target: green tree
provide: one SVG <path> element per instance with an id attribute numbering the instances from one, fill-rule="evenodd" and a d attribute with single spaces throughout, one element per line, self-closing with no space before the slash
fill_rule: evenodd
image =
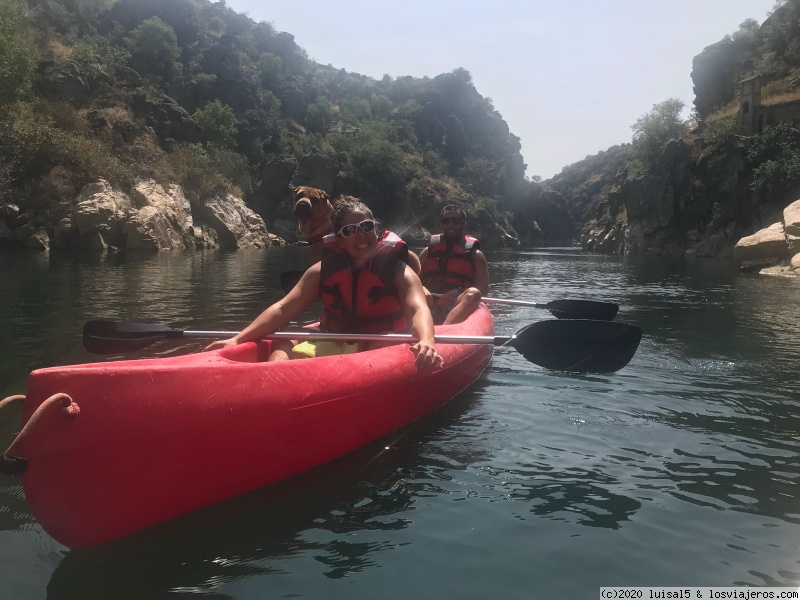
<path id="1" fill-rule="evenodd" d="M 330 103 L 324 98 L 319 98 L 308 106 L 305 121 L 306 125 L 310 131 L 318 133 L 325 133 L 331 125 L 333 121 L 333 117 Z"/>
<path id="2" fill-rule="evenodd" d="M 73 14 L 77 25 L 80 30 L 84 32 L 90 32 L 94 30 L 96 26 L 98 17 L 102 12 L 114 3 L 114 0 L 58 0 L 69 11 Z"/>
<path id="3" fill-rule="evenodd" d="M 35 64 L 35 52 L 32 45 L 26 3 L 21 0 L 0 0 L 0 83 L 0 103 L 6 103 L 15 99 L 29 90 Z"/>
<path id="4" fill-rule="evenodd" d="M 789 123 L 780 123 L 774 126 L 766 127 L 762 133 L 753 136 L 747 154 L 747 158 L 753 168 L 752 190 L 757 194 L 763 196 L 770 194 L 783 201 L 785 195 L 791 196 L 795 194 L 800 184 L 800 130 Z"/>
<path id="5" fill-rule="evenodd" d="M 683 102 L 675 98 L 671 98 L 655 105 L 652 110 L 638 119 L 631 127 L 633 131 L 632 154 L 633 158 L 648 170 L 655 169 L 665 146 L 670 140 L 680 138 L 686 131 L 686 122 L 680 117 L 685 106 Z"/>
<path id="6" fill-rule="evenodd" d="M 133 30 L 128 38 L 131 49 L 131 66 L 138 71 L 145 74 L 153 74 L 167 81 L 172 78 L 178 67 L 176 63 L 180 53 L 175 32 L 172 27 L 157 17 L 151 17 L 140 24 L 137 28 Z"/>
<path id="7" fill-rule="evenodd" d="M 282 81 L 282 63 L 281 58 L 271 53 L 265 52 L 259 56 L 256 65 L 258 74 L 262 87 L 268 89 L 276 89 Z"/>
<path id="8" fill-rule="evenodd" d="M 345 124 L 352 125 L 358 125 L 372 118 L 370 102 L 364 99 L 353 98 L 349 98 L 339 102 L 341 109 L 342 120 Z"/>
<path id="9" fill-rule="evenodd" d="M 204 107 L 196 110 L 193 116 L 208 143 L 223 148 L 232 148 L 236 145 L 237 127 L 237 119 L 233 110 L 230 106 L 215 99 Z"/>
<path id="10" fill-rule="evenodd" d="M 371 112 L 374 117 L 381 118 L 387 118 L 391 112 L 393 107 L 393 104 L 390 98 L 385 95 L 373 94 L 370 100 Z"/>

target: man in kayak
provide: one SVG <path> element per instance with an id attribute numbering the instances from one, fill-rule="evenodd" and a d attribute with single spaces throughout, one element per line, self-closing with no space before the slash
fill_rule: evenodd
<path id="1" fill-rule="evenodd" d="M 433 319 L 419 278 L 403 260 L 407 251 L 405 243 L 394 233 L 387 231 L 377 236 L 377 223 L 370 209 L 356 198 L 345 196 L 335 202 L 332 218 L 335 233 L 324 237 L 322 260 L 311 266 L 286 296 L 268 308 L 235 337 L 210 343 L 206 351 L 259 339 L 283 327 L 319 298 L 323 304 L 322 327 L 325 331 L 355 333 L 411 332 L 419 341 L 411 346 L 417 367 L 421 369 L 431 369 L 444 363 L 435 348 Z M 272 354 L 268 360 L 284 360 L 290 358 L 290 348 L 278 348 Z"/>
<path id="2" fill-rule="evenodd" d="M 442 208 L 440 221 L 442 234 L 432 236 L 429 245 L 419 254 L 422 265 L 420 277 L 436 323 L 450 324 L 464 321 L 479 305 L 482 296 L 488 293 L 489 279 L 487 262 L 483 254 L 479 249 L 479 241 L 465 233 L 467 224 L 465 211 L 459 206 L 450 204 Z"/>

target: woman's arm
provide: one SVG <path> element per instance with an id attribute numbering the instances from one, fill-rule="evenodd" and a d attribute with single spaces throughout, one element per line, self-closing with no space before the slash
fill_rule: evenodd
<path id="1" fill-rule="evenodd" d="M 279 329 L 303 312 L 319 295 L 320 273 L 320 263 L 318 262 L 305 272 L 298 283 L 286 296 L 266 309 L 247 326 L 235 336 L 226 340 L 218 340 L 207 346 L 205 350 L 212 350 L 259 339 Z"/>
<path id="2" fill-rule="evenodd" d="M 427 369 L 434 368 L 437 364 L 443 366 L 444 361 L 435 348 L 433 320 L 423 292 L 423 288 L 419 278 L 408 265 L 398 262 L 396 273 L 396 283 L 401 304 L 411 324 L 411 333 L 420 340 L 411 347 L 416 355 L 416 364 L 418 368 Z"/>

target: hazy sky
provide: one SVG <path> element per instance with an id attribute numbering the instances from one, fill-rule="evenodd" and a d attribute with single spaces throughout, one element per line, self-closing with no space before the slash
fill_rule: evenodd
<path id="1" fill-rule="evenodd" d="M 618 143 L 631 142 L 631 125 L 658 103 L 675 96 L 691 108 L 694 97 L 691 80 L 692 58 L 704 48 L 730 34 L 748 17 L 763 23 L 776 0 L 408 0 L 400 1 L 360 0 L 302 0 L 271 2 L 260 0 L 227 0 L 227 6 L 258 21 L 271 21 L 277 30 L 289 32 L 314 61 L 379 79 L 384 75 L 430 77 L 462 67 L 471 72 L 476 89 L 491 100 L 521 143 L 528 174 L 549 178 L 566 166 Z"/>

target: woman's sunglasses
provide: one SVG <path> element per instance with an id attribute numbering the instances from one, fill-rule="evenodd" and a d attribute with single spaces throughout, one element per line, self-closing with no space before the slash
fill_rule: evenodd
<path id="1" fill-rule="evenodd" d="M 448 218 L 442 218 L 441 220 L 441 224 L 445 225 L 454 224 L 460 224 L 464 222 L 464 221 L 463 217 L 452 217 Z"/>
<path id="2" fill-rule="evenodd" d="M 363 233 L 367 234 L 375 230 L 376 224 L 374 220 L 365 220 L 356 224 L 351 224 L 343 226 L 336 234 L 342 237 L 347 238 L 355 236 L 359 228 Z"/>

